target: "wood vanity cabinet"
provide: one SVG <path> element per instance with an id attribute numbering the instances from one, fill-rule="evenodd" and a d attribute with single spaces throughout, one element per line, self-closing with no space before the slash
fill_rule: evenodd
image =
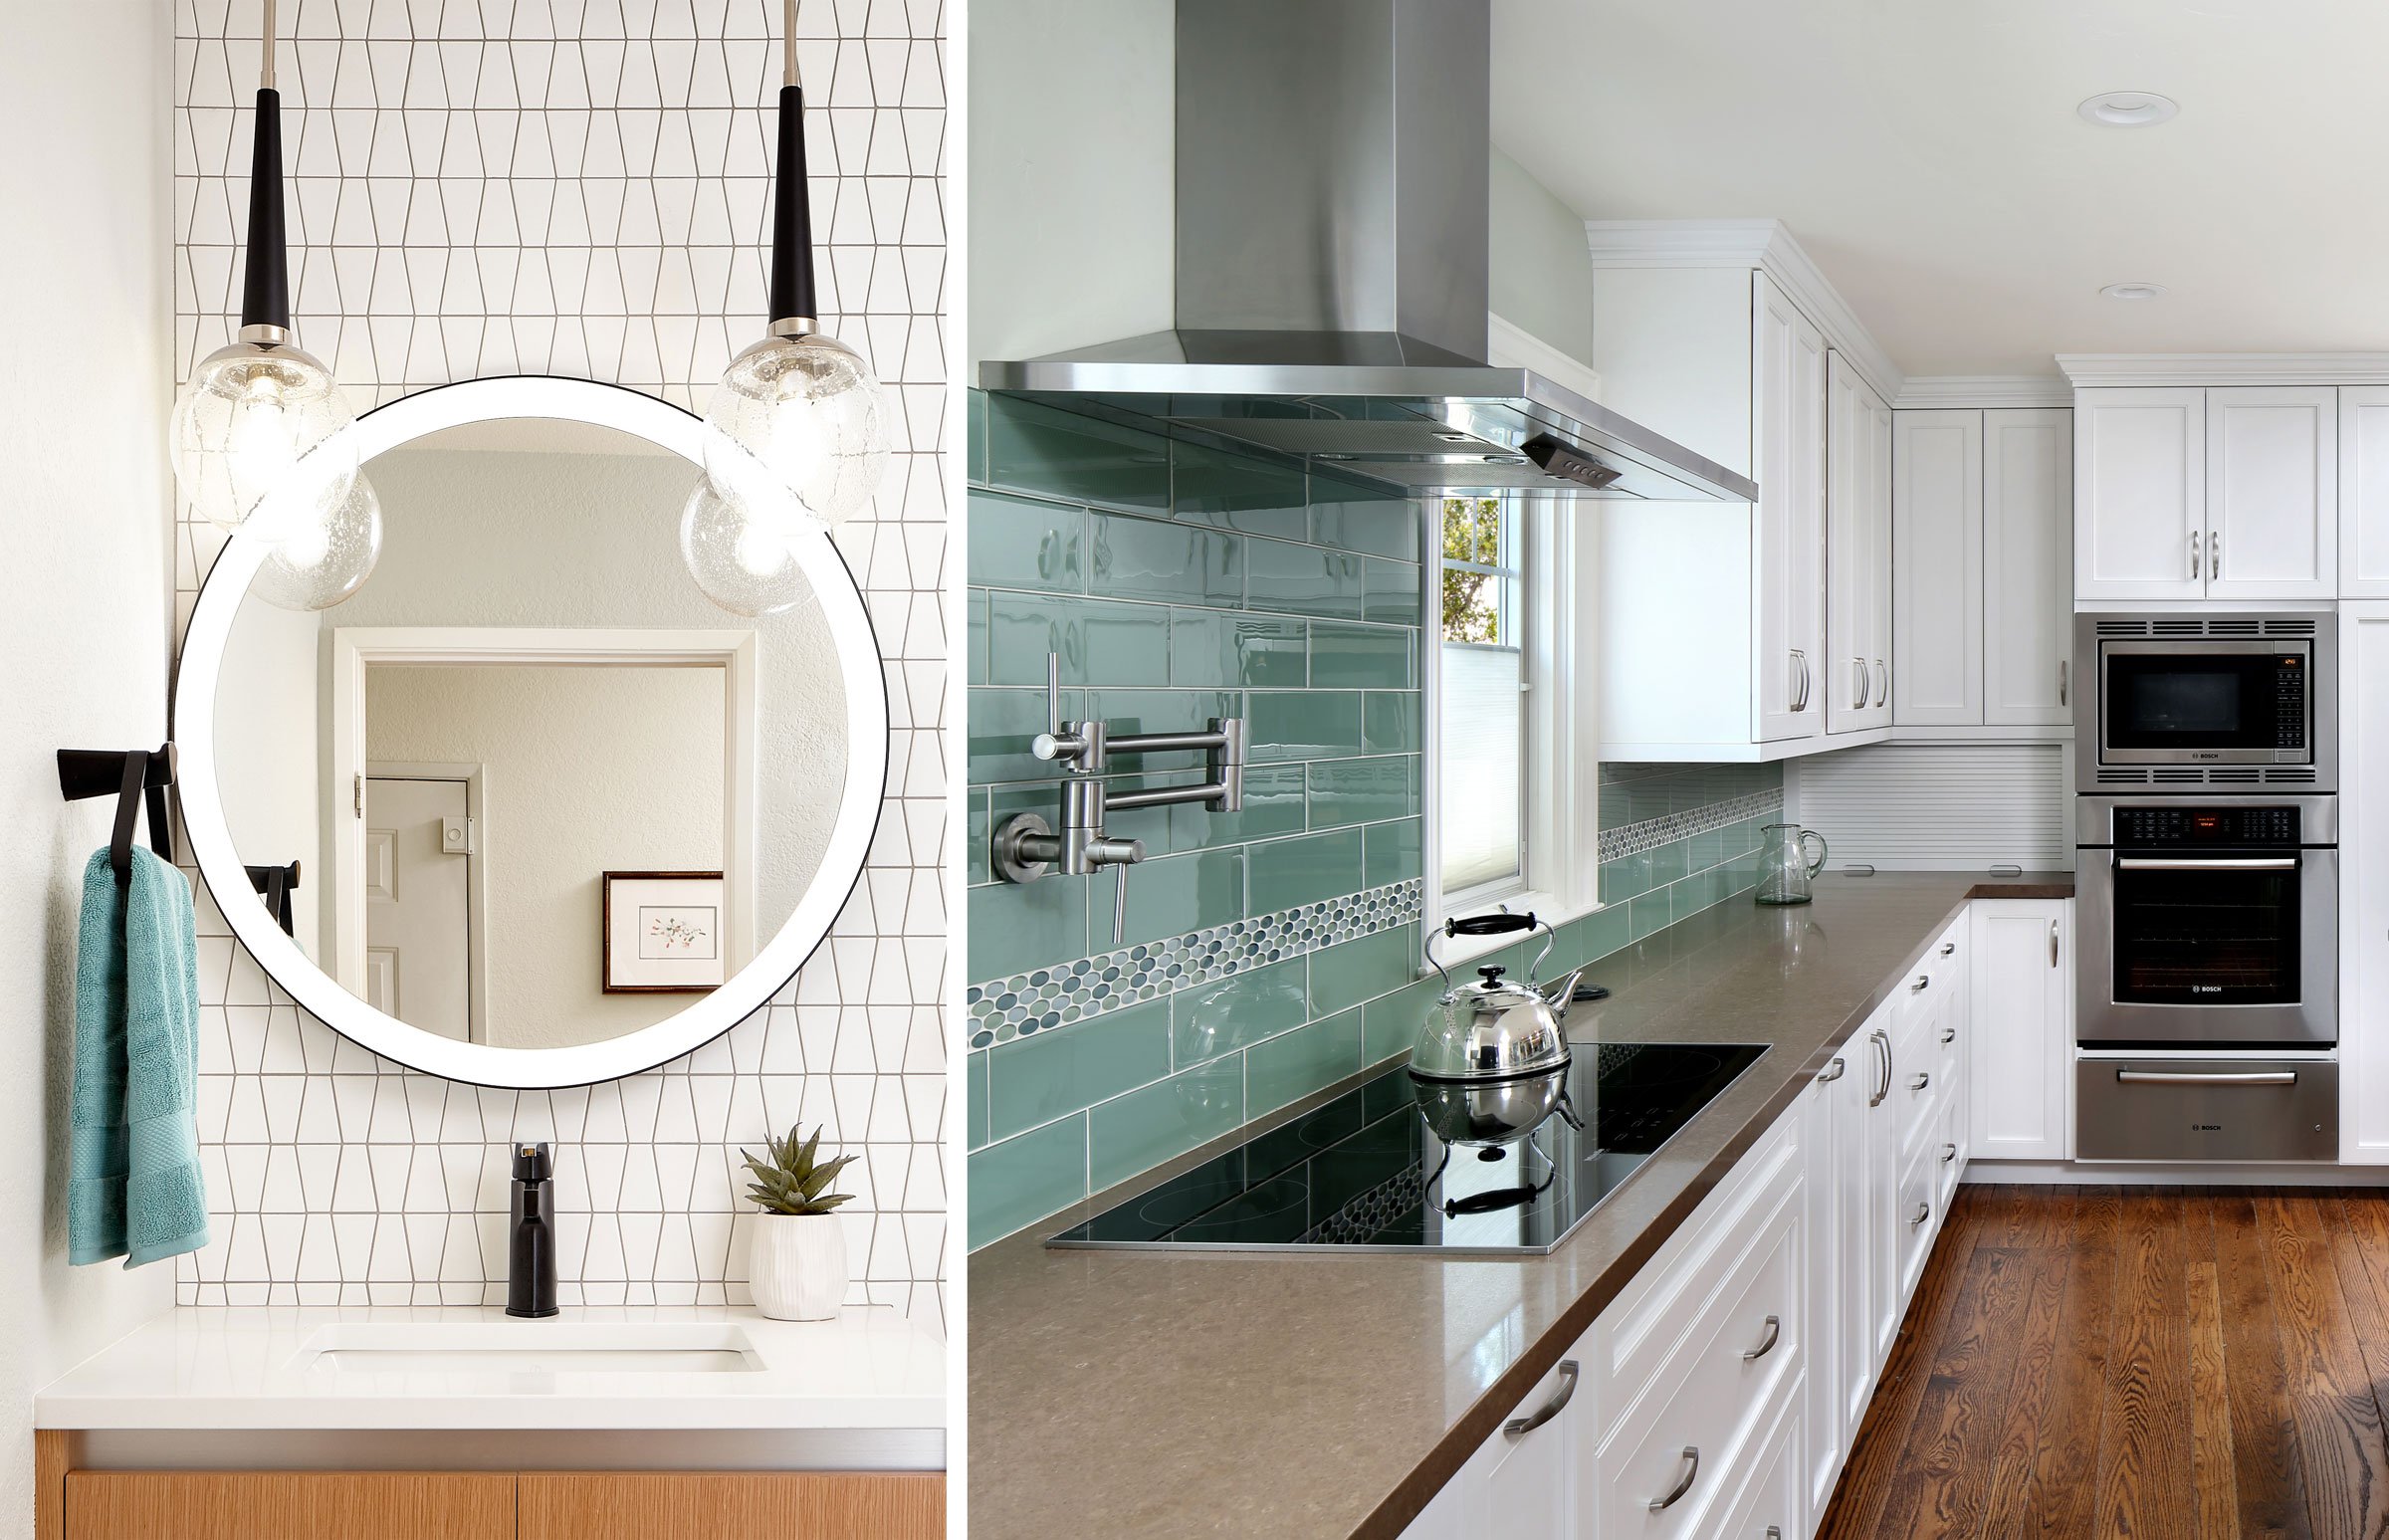
<path id="1" fill-rule="evenodd" d="M 70 1433 L 46 1430 L 37 1434 L 37 1540 L 944 1540 L 945 1477 L 942 1472 L 596 1472 L 176 1471 L 70 1469 Z"/>

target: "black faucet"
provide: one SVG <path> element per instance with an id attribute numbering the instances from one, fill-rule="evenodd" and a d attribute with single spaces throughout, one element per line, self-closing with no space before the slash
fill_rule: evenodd
<path id="1" fill-rule="evenodd" d="M 549 1317 L 557 1314 L 549 1147 L 544 1143 L 518 1143 L 513 1160 L 513 1192 L 507 1314 L 521 1317 Z"/>

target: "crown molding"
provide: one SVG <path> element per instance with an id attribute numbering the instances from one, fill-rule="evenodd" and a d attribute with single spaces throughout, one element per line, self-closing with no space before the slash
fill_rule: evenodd
<path id="1" fill-rule="evenodd" d="M 2345 352 L 2301 353 L 2060 354 L 2055 361 L 2075 387 L 2102 387 L 2216 385 L 2313 385 L 2389 383 L 2389 352 Z"/>
<path id="2" fill-rule="evenodd" d="M 1779 219 L 1713 219 L 1709 220 L 1588 220 L 1585 225 L 1592 264 L 1597 273 L 1604 268 L 1753 268 L 1765 272 L 1824 332 L 1830 344 L 1842 351 L 1868 385 L 1889 402 L 1903 391 L 1903 374 Z"/>
<path id="3" fill-rule="evenodd" d="M 1892 404 L 1895 409 L 1935 409 L 2069 408 L 2072 404 L 2072 386 L 2064 378 L 2053 375 L 1949 375 L 1907 377 Z"/>

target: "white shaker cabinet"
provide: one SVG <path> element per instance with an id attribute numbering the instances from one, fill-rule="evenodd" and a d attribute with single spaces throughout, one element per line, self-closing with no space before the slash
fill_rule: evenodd
<path id="1" fill-rule="evenodd" d="M 1755 510 L 1755 576 L 1757 621 L 1752 663 L 1757 689 L 1755 736 L 1762 741 L 1804 738 L 1822 733 L 1831 680 L 1825 665 L 1823 596 L 1827 350 L 1822 333 L 1762 275 L 1754 277 L 1754 401 L 1760 498 Z"/>
<path id="2" fill-rule="evenodd" d="M 2073 1032 L 2072 1003 L 2072 906 L 2069 900 L 1983 900 L 1971 906 L 1973 963 L 1968 1064 L 1971 1147 L 1976 1159 L 2069 1159 Z"/>
<path id="3" fill-rule="evenodd" d="M 1809 1159 L 1808 1219 L 1810 1238 L 1811 1360 L 1804 1392 L 1809 1511 L 1821 1514 L 1848 1456 L 1850 1443 L 1874 1389 L 1876 1372 L 1869 1294 L 1876 1238 L 1872 1223 L 1879 1205 L 1873 1195 L 1875 1121 L 1868 1105 L 1879 1082 L 1880 1058 L 1869 1037 L 1872 1026 L 1886 1024 L 1893 1007 L 1885 1006 L 1882 1019 L 1853 1036 L 1803 1095 L 1802 1105 Z"/>
<path id="4" fill-rule="evenodd" d="M 2214 600 L 2332 598 L 2337 595 L 2337 390 L 2328 386 L 2209 388 L 2205 393 L 2206 597 Z"/>
<path id="5" fill-rule="evenodd" d="M 1594 1366 L 1581 1347 L 1543 1377 L 1533 1392 L 1404 1530 L 1403 1540 L 1471 1540 L 1497 1534 L 1517 1540 L 1579 1540 L 1580 1487 L 1577 1476 L 1592 1396 L 1585 1380 Z"/>
<path id="6" fill-rule="evenodd" d="M 1891 414 L 1887 406 L 1838 349 L 1829 351 L 1827 396 L 1826 594 L 1827 653 L 1819 672 L 1829 736 L 1887 726 L 1891 719 Z"/>
<path id="7" fill-rule="evenodd" d="M 2202 598 L 2205 590 L 2206 456 L 2204 388 L 2086 388 L 2075 391 L 2074 598 L 2078 600 L 2169 600 Z"/>
<path id="8" fill-rule="evenodd" d="M 2339 799 L 2339 1002 L 2340 1161 L 2344 1164 L 2389 1165 L 2389 777 L 2375 770 L 2346 776 Z M 2349 601 L 2339 606 L 2341 753 L 2346 766 L 2389 766 L 2389 601 Z"/>
<path id="9" fill-rule="evenodd" d="M 2064 409 L 1993 409 L 1982 412 L 1982 722 L 1988 726 L 2065 726 L 2071 723 L 2072 476 L 2072 411 Z"/>
<path id="10" fill-rule="evenodd" d="M 2342 386 L 2338 392 L 2338 592 L 2343 598 L 2389 598 L 2389 386 Z"/>
<path id="11" fill-rule="evenodd" d="M 1893 464 L 1894 640 L 1893 721 L 1902 726 L 1971 726 L 1983 723 L 1983 411 L 1965 410 L 1905 410 L 1895 413 Z"/>

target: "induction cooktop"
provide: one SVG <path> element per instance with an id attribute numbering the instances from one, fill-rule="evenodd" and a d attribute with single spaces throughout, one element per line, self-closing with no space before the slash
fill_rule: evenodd
<path id="1" fill-rule="evenodd" d="M 1492 1144 L 1446 1144 L 1429 1125 L 1416 1080 L 1402 1066 L 1048 1239 L 1049 1246 L 1068 1248 L 1279 1249 L 1495 1254 L 1540 1253 L 1552 1250 L 1655 1152 L 1767 1050 L 1754 1044 L 1577 1044 L 1557 1106 L 1519 1138 Z"/>

